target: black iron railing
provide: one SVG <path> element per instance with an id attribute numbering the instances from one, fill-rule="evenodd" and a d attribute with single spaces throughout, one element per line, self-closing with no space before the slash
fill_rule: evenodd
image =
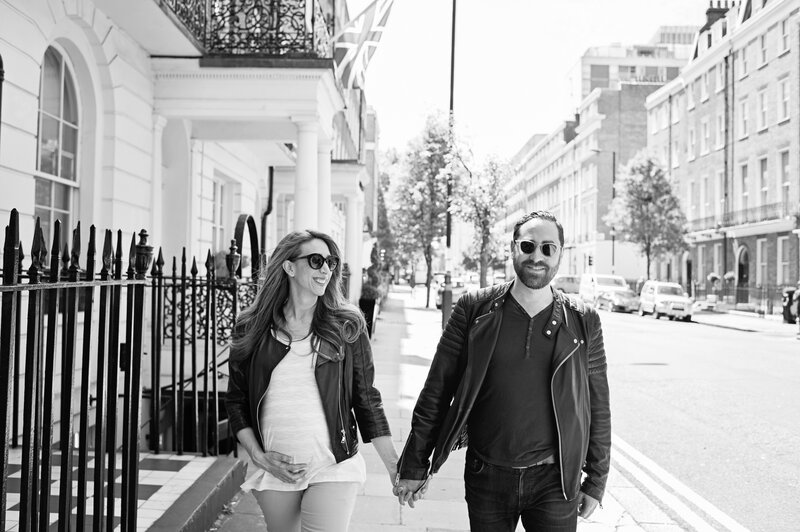
<path id="1" fill-rule="evenodd" d="M 727 227 L 749 223 L 755 223 L 779 219 L 797 214 L 797 207 L 793 208 L 790 203 L 779 202 L 726 213 L 719 216 L 711 216 L 687 221 L 689 231 L 699 231 L 718 228 Z"/>
<path id="2" fill-rule="evenodd" d="M 172 11 L 188 30 L 204 47 L 207 54 L 307 57 L 332 58 L 331 39 L 333 17 L 326 17 L 318 0 L 166 0 L 165 7 Z"/>
<path id="3" fill-rule="evenodd" d="M 118 520 L 122 530 L 135 530 L 137 512 L 140 386 L 145 288 L 145 277 L 153 249 L 147 245 L 147 232 L 141 231 L 139 244 L 131 241 L 127 271 L 123 272 L 122 232 L 118 232 L 114 249 L 111 230 L 105 233 L 99 276 L 95 276 L 95 227 L 90 229 L 84 270 L 80 266 L 80 225 L 72 232 L 72 250 L 64 246 L 65 268 L 60 268 L 60 222 L 55 222 L 48 270 L 47 245 L 37 219 L 26 277 L 23 273 L 23 255 L 19 235 L 19 217 L 15 208 L 6 227 L 3 262 L 2 309 L 0 313 L 0 428 L 2 439 L 3 480 L 0 501 L 0 530 L 6 530 L 6 495 L 8 491 L 9 446 L 18 447 L 20 438 L 18 416 L 22 415 L 22 438 L 19 523 L 20 530 L 50 530 L 51 505 L 57 506 L 59 529 L 68 529 L 71 517 L 76 518 L 76 528 L 114 529 Z M 116 451 L 121 447 L 121 493 L 116 493 Z M 118 413 L 122 413 L 122 435 L 116 432 Z M 58 476 L 55 499 L 51 498 L 51 483 Z M 96 310 L 94 304 L 96 294 L 100 298 Z M 14 418 L 11 428 L 5 421 Z M 74 419 L 80 424 L 75 433 Z"/>

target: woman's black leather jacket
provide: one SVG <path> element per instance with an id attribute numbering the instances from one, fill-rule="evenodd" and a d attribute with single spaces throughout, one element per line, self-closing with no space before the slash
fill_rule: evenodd
<path id="1" fill-rule="evenodd" d="M 390 430 L 383 408 L 380 393 L 374 386 L 374 368 L 370 343 L 367 335 L 362 333 L 354 343 L 343 345 L 344 357 L 338 362 L 338 347 L 324 340 L 318 341 L 315 374 L 329 432 L 331 449 L 338 463 L 356 454 L 358 445 L 356 424 L 366 444 L 376 437 L 390 435 Z M 230 427 L 234 435 L 244 428 L 251 427 L 263 449 L 262 433 L 259 429 L 259 405 L 268 388 L 272 372 L 290 349 L 268 332 L 256 352 L 248 355 L 232 351 L 230 359 L 230 374 L 226 405 Z"/>

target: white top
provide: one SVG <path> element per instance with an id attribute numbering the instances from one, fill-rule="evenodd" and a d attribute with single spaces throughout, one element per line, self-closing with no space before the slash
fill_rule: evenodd
<path id="1" fill-rule="evenodd" d="M 319 391 L 315 378 L 316 353 L 312 350 L 310 338 L 291 342 L 289 351 L 273 371 L 269 386 L 259 404 L 259 425 L 266 451 L 277 451 L 293 457 L 296 463 L 308 463 L 307 474 L 299 482 L 292 484 L 281 481 L 265 470 L 258 468 L 254 474 L 247 479 L 241 487 L 243 491 L 258 490 L 296 491 L 306 489 L 310 483 L 333 482 L 338 481 L 363 483 L 367 477 L 365 463 L 360 453 L 338 464 L 331 450 L 327 424 Z"/>

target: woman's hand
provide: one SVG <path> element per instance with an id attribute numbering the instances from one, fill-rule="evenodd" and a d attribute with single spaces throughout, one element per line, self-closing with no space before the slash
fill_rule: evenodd
<path id="1" fill-rule="evenodd" d="M 265 470 L 283 482 L 294 484 L 303 479 L 306 475 L 308 464 L 304 463 L 294 463 L 292 457 L 276 451 L 270 451 L 264 452 L 257 450 L 250 453 L 251 460 L 259 467 Z"/>

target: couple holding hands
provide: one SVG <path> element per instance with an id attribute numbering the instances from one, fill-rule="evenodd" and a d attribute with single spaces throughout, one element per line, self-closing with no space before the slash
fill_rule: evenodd
<path id="1" fill-rule="evenodd" d="M 241 487 L 254 493 L 270 532 L 346 532 L 359 488 L 366 478 L 365 462 L 358 450 L 357 429 L 364 443 L 372 443 L 383 461 L 400 504 L 415 505 L 451 451 L 466 445 L 465 494 L 472 531 L 514 531 L 520 518 L 527 531 L 575 531 L 578 516 L 588 518 L 602 498 L 610 463 L 610 414 L 603 339 L 598 313 L 548 286 L 560 265 L 564 239 L 562 226 L 550 212 L 535 211 L 522 217 L 515 226 L 510 244 L 516 279 L 506 284 L 485 288 L 460 298 L 442 334 L 424 386 L 414 410 L 410 435 L 399 458 L 392 442 L 379 391 L 375 388 L 373 359 L 363 314 L 342 295 L 339 247 L 327 234 L 309 230 L 291 233 L 282 239 L 271 257 L 255 302 L 238 317 L 231 353 L 227 412 L 233 432 L 258 469 Z"/>

